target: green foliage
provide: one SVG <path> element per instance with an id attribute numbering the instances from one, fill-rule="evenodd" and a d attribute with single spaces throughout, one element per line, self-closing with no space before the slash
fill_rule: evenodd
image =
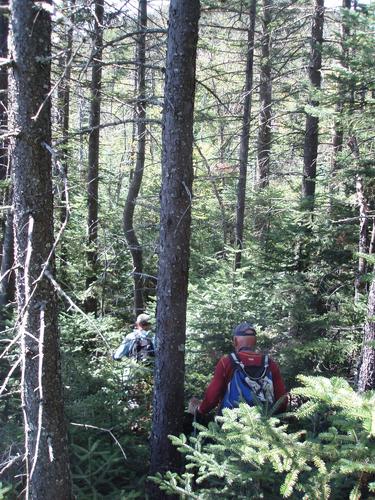
<path id="1" fill-rule="evenodd" d="M 0 500 L 6 500 L 7 498 L 7 494 L 8 496 L 12 489 L 12 486 L 8 485 L 8 486 L 3 485 L 2 481 L 1 483 L 0 481 Z"/>
<path id="2" fill-rule="evenodd" d="M 63 315 L 61 319 L 63 346 L 63 366 L 66 412 L 69 423 L 70 447 L 74 489 L 77 499 L 102 498 L 144 498 L 144 480 L 148 458 L 148 438 L 150 427 L 152 384 L 152 366 L 140 365 L 131 360 L 126 359 L 120 362 L 112 361 L 110 354 L 119 344 L 124 336 L 130 329 L 130 325 L 125 330 L 118 319 L 109 316 L 97 319 L 92 317 L 86 318 L 79 314 Z M 121 447 L 126 455 L 125 460 Z"/>
<path id="3" fill-rule="evenodd" d="M 206 428 L 198 425 L 199 434 L 189 440 L 184 436 L 170 438 L 186 458 L 186 472 L 181 475 L 170 473 L 152 478 L 167 493 L 178 493 L 184 498 L 213 499 L 217 497 L 247 499 L 254 498 L 302 498 L 306 499 L 353 498 L 367 498 L 368 493 L 374 489 L 375 467 L 375 393 L 357 394 L 343 378 L 300 377 L 303 386 L 292 392 L 306 399 L 295 415 L 277 418 L 265 416 L 259 408 L 241 404 L 239 409 L 226 411 Z"/>

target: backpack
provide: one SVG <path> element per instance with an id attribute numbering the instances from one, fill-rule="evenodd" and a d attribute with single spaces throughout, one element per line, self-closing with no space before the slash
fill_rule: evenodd
<path id="1" fill-rule="evenodd" d="M 135 359 L 137 361 L 145 361 L 149 358 L 154 356 L 154 347 L 153 343 L 151 339 L 141 334 L 136 334 L 133 338 L 129 339 L 125 339 L 116 351 L 113 356 L 113 360 L 119 360 L 125 356 L 126 357 Z"/>
<path id="2" fill-rule="evenodd" d="M 269 355 L 262 355 L 262 362 L 260 366 L 246 366 L 240 361 L 234 352 L 230 356 L 234 371 L 221 404 L 220 413 L 225 408 L 237 408 L 240 402 L 245 402 L 251 406 L 258 405 L 258 404 L 272 406 L 275 401 L 274 390 L 272 378 L 272 374 L 269 367 Z"/>

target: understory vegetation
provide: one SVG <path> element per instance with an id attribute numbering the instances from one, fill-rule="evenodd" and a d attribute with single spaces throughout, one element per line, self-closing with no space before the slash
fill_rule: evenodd
<path id="1" fill-rule="evenodd" d="M 288 411 L 282 416 L 244 405 L 213 420 L 207 427 L 197 423 L 192 435 L 170 436 L 183 457 L 183 469 L 149 477 L 149 443 L 152 423 L 153 366 L 128 359 L 114 362 L 111 355 L 134 325 L 134 260 L 123 226 L 125 201 L 134 177 L 139 137 L 137 127 L 139 34 L 136 10 L 129 2 L 105 2 L 104 43 L 100 137 L 97 240 L 88 242 L 87 206 L 88 139 L 90 123 L 90 72 L 93 56 L 93 4 L 87 0 L 63 1 L 55 5 L 53 49 L 53 143 L 58 159 L 54 162 L 55 234 L 63 227 L 63 207 L 68 207 L 69 219 L 55 250 L 63 386 L 74 494 L 77 499 L 147 499 L 146 484 L 152 480 L 165 493 L 187 499 L 375 499 L 375 389 L 357 392 L 365 326 L 375 322 L 369 311 L 369 295 L 374 276 L 375 209 L 374 190 L 374 4 L 363 4 L 326 10 L 321 88 L 315 88 L 308 79 L 313 3 L 302 0 L 257 3 L 254 70 L 244 230 L 240 266 L 236 266 L 236 216 L 239 154 L 246 64 L 249 2 L 202 1 L 197 63 L 193 158 L 194 172 L 185 358 L 185 401 L 202 396 L 220 356 L 232 352 L 232 328 L 243 320 L 256 324 L 258 348 L 269 353 L 278 363 L 291 396 Z M 146 148 L 142 183 L 134 205 L 134 226 L 143 254 L 142 287 L 144 310 L 154 318 L 157 314 L 157 282 L 159 251 L 159 200 L 162 152 L 161 135 L 167 22 L 167 8 L 149 1 L 145 68 Z M 24 444 L 16 308 L 13 300 L 0 309 L 5 322 L 0 333 L 0 500 L 19 499 L 24 487 Z M 269 9 L 270 54 L 266 58 L 271 66 L 272 96 L 271 142 L 267 183 L 260 187 L 258 148 L 260 97 L 264 8 Z M 306 115 L 319 118 L 319 140 L 313 209 L 301 192 Z M 67 73 L 59 60 L 67 53 L 68 29 L 73 29 L 70 68 L 70 128 L 62 133 L 58 90 Z M 6 208 L 10 180 L 0 180 L 0 190 Z M 63 198 L 62 165 L 67 171 L 69 200 Z M 342 133 L 341 147 L 333 147 L 333 134 Z M 360 237 L 362 220 L 367 220 L 365 245 Z M 87 311 L 87 299 L 94 299 L 97 310 Z M 87 256 L 95 249 L 97 257 L 93 268 Z M 4 238 L 6 218 L 4 209 L 1 232 Z"/>

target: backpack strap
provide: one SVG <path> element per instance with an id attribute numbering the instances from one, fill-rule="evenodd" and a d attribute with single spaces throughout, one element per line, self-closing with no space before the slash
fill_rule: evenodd
<path id="1" fill-rule="evenodd" d="M 263 378 L 266 374 L 268 370 L 269 366 L 269 356 L 267 355 L 263 355 L 262 358 L 262 363 L 263 369 L 261 373 L 258 377 L 252 377 L 247 373 L 245 369 L 245 365 L 241 362 L 236 353 L 231 353 L 229 357 L 230 357 L 231 362 L 234 369 L 239 369 L 244 373 L 245 377 L 245 379 L 247 378 L 251 380 L 257 381 Z"/>

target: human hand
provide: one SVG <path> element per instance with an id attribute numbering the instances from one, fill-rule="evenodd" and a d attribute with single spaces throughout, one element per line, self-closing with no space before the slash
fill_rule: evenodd
<path id="1" fill-rule="evenodd" d="M 202 400 L 199 399 L 195 397 L 192 397 L 189 402 L 188 408 L 188 412 L 194 415 L 196 412 L 202 401 Z"/>

